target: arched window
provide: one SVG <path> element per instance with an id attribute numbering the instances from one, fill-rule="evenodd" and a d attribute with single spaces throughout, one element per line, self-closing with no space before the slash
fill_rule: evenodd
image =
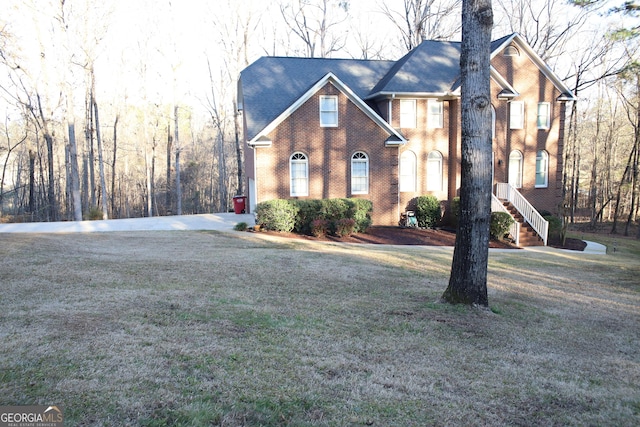
<path id="1" fill-rule="evenodd" d="M 416 167 L 417 162 L 415 153 L 411 151 L 406 151 L 402 153 L 400 160 L 400 192 L 416 192 L 416 178 L 417 174 Z"/>
<path id="2" fill-rule="evenodd" d="M 290 180 L 291 184 L 290 191 L 290 196 L 308 196 L 308 160 L 306 155 L 300 152 L 295 152 L 290 158 Z"/>
<path id="3" fill-rule="evenodd" d="M 427 161 L 427 191 L 442 191 L 442 165 L 443 157 L 441 153 L 437 151 L 433 151 L 428 154 Z"/>
<path id="4" fill-rule="evenodd" d="M 548 163 L 549 157 L 548 153 L 544 150 L 537 151 L 536 162 L 536 169 L 535 188 L 544 188 L 548 187 Z"/>
<path id="5" fill-rule="evenodd" d="M 368 194 L 369 172 L 369 163 L 368 156 L 363 152 L 357 152 L 352 155 L 351 162 L 351 194 Z"/>
<path id="6" fill-rule="evenodd" d="M 521 152 L 517 150 L 513 150 L 510 154 L 509 159 L 508 172 L 509 170 L 508 182 L 516 188 L 522 188 L 522 182 L 523 160 L 523 156 Z"/>

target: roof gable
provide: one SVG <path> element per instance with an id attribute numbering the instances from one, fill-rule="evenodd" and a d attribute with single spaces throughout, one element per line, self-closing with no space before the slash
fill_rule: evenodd
<path id="1" fill-rule="evenodd" d="M 330 73 L 359 98 L 363 100 L 393 65 L 394 61 L 377 61 L 278 57 L 262 57 L 241 72 L 239 85 L 247 128 L 247 140 L 252 140 L 318 82 Z"/>
<path id="2" fill-rule="evenodd" d="M 391 136 L 386 142 L 387 145 L 401 145 L 406 143 L 406 139 L 397 131 L 393 128 L 370 107 L 352 90 L 336 76 L 333 73 L 329 72 L 298 98 L 280 114 L 251 138 L 247 138 L 249 145 L 260 146 L 271 145 L 266 136 L 275 129 L 285 120 L 328 83 L 332 84 L 373 121 Z"/>
<path id="3" fill-rule="evenodd" d="M 422 94 L 445 95 L 452 92 L 460 74 L 460 69 L 459 65 L 461 46 L 459 42 L 425 41 L 396 62 L 389 72 L 374 88 L 368 98 L 391 95 L 411 95 Z"/>
<path id="4" fill-rule="evenodd" d="M 517 33 L 513 33 L 513 34 L 503 37 L 491 43 L 491 57 L 492 59 L 509 45 L 513 43 L 522 51 L 526 54 L 532 62 L 559 91 L 562 95 L 557 99 L 560 101 L 576 101 L 575 95 L 572 92 L 557 75 L 549 67 L 524 39 L 524 38 Z"/>

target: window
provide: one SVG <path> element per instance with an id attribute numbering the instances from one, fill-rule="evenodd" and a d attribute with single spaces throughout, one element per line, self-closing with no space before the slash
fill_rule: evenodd
<path id="1" fill-rule="evenodd" d="M 369 170 L 369 163 L 367 155 L 362 152 L 355 152 L 351 159 L 351 194 L 368 194 Z"/>
<path id="2" fill-rule="evenodd" d="M 524 102 L 520 101 L 510 101 L 510 129 L 524 129 Z"/>
<path id="3" fill-rule="evenodd" d="M 306 155 L 297 151 L 290 157 L 290 177 L 291 181 L 290 196 L 308 196 L 308 160 Z"/>
<path id="4" fill-rule="evenodd" d="M 416 192 L 416 178 L 417 174 L 416 167 L 417 162 L 415 153 L 411 151 L 406 151 L 402 153 L 400 160 L 400 192 Z"/>
<path id="5" fill-rule="evenodd" d="M 320 125 L 323 127 L 338 127 L 338 96 L 320 96 Z"/>
<path id="6" fill-rule="evenodd" d="M 416 100 L 400 100 L 400 128 L 406 128 L 404 129 L 412 128 L 416 128 Z"/>
<path id="7" fill-rule="evenodd" d="M 548 154 L 545 150 L 541 150 L 537 152 L 536 161 L 536 169 L 535 188 L 544 188 L 548 187 Z"/>
<path id="8" fill-rule="evenodd" d="M 496 113 L 495 109 L 492 104 L 491 109 L 491 117 L 492 121 L 491 126 L 491 138 L 494 139 L 495 139 L 496 124 Z"/>
<path id="9" fill-rule="evenodd" d="M 506 56 L 519 56 L 519 51 L 515 46 L 511 45 L 508 45 L 503 52 L 503 55 Z"/>
<path id="10" fill-rule="evenodd" d="M 427 161 L 427 191 L 442 191 L 442 163 L 443 157 L 441 153 L 437 151 L 433 151 L 428 154 Z"/>
<path id="11" fill-rule="evenodd" d="M 508 170 L 509 174 L 508 178 L 508 182 L 516 188 L 522 188 L 522 178 L 523 160 L 523 156 L 521 152 L 517 150 L 515 150 L 510 153 Z"/>
<path id="12" fill-rule="evenodd" d="M 549 102 L 538 102 L 537 119 L 537 125 L 538 129 L 549 129 L 550 125 L 550 109 L 551 107 Z"/>
<path id="13" fill-rule="evenodd" d="M 443 128 L 443 102 L 438 100 L 433 99 L 429 99 L 427 102 L 428 115 L 427 120 L 427 126 L 430 128 Z"/>

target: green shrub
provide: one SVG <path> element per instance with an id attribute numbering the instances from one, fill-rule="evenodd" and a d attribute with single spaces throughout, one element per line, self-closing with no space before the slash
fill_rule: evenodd
<path id="1" fill-rule="evenodd" d="M 262 225 L 268 230 L 287 232 L 292 231 L 295 227 L 298 208 L 295 204 L 288 200 L 276 199 L 259 203 L 256 207 L 256 223 Z"/>
<path id="2" fill-rule="evenodd" d="M 336 224 L 336 234 L 341 237 L 351 236 L 354 232 L 356 221 L 350 218 L 343 218 L 338 220 Z"/>
<path id="3" fill-rule="evenodd" d="M 440 219 L 441 217 L 441 209 L 439 201 L 435 196 L 429 196 L 421 196 L 416 199 L 416 217 L 419 227 L 424 228 L 433 228 Z"/>
<path id="4" fill-rule="evenodd" d="M 505 212 L 491 212 L 490 232 L 491 238 L 499 240 L 503 240 L 506 234 L 508 234 L 510 226 L 514 223 L 513 217 L 509 214 Z"/>
<path id="5" fill-rule="evenodd" d="M 93 207 L 89 210 L 90 211 L 83 216 L 87 220 L 103 220 L 104 218 L 102 209 L 98 207 Z"/>
<path id="6" fill-rule="evenodd" d="M 316 219 L 311 222 L 311 234 L 316 237 L 322 237 L 326 235 L 329 229 L 329 224 L 327 220 L 319 218 L 320 219 Z"/>
<path id="7" fill-rule="evenodd" d="M 562 231 L 562 223 L 561 219 L 551 214 L 546 214 L 548 215 L 543 215 L 544 219 L 549 222 L 548 235 L 549 238 L 559 239 Z"/>
<path id="8" fill-rule="evenodd" d="M 323 205 L 321 200 L 315 199 L 306 199 L 304 200 L 298 199 L 292 201 L 298 209 L 298 213 L 296 217 L 295 231 L 304 234 L 313 234 L 312 226 L 312 222 L 317 219 L 323 219 Z"/>
<path id="9" fill-rule="evenodd" d="M 459 222 L 460 210 L 460 197 L 456 197 L 450 201 L 449 208 L 449 212 L 448 217 L 451 222 L 451 225 L 457 228 Z"/>
<path id="10" fill-rule="evenodd" d="M 248 227 L 248 224 L 245 222 L 239 222 L 234 226 L 234 230 L 239 231 L 246 231 Z"/>
<path id="11" fill-rule="evenodd" d="M 328 221 L 329 221 L 333 230 L 331 231 L 335 231 L 335 226 L 338 220 L 348 217 L 349 206 L 345 199 L 339 198 L 335 198 L 331 199 L 325 199 L 321 200 L 322 206 L 322 217 Z"/>
<path id="12" fill-rule="evenodd" d="M 355 222 L 355 226 L 354 231 L 357 233 L 365 232 L 372 224 L 371 215 L 373 208 L 373 203 L 369 200 L 365 199 L 353 198 L 351 199 L 347 199 L 351 205 L 350 207 L 349 218 L 352 218 Z"/>

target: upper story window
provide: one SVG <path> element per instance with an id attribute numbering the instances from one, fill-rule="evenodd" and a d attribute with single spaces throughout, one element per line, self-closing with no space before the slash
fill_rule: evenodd
<path id="1" fill-rule="evenodd" d="M 537 125 L 538 129 L 550 129 L 550 120 L 551 104 L 548 102 L 538 102 L 537 119 Z"/>
<path id="2" fill-rule="evenodd" d="M 509 45 L 504 49 L 503 54 L 505 56 L 519 56 L 520 53 L 519 52 L 518 48 L 513 45 Z"/>
<path id="3" fill-rule="evenodd" d="M 404 151 L 400 158 L 400 180 L 399 184 L 401 192 L 416 192 L 417 162 L 415 153 L 411 151 Z"/>
<path id="4" fill-rule="evenodd" d="M 430 128 L 442 128 L 444 120 L 443 121 L 444 113 L 443 106 L 443 102 L 438 100 L 433 99 L 429 99 L 427 102 L 428 115 L 427 118 L 427 126 Z"/>
<path id="5" fill-rule="evenodd" d="M 369 172 L 369 160 L 367 155 L 363 152 L 355 152 L 351 159 L 351 194 L 368 194 Z"/>
<path id="6" fill-rule="evenodd" d="M 295 152 L 290 158 L 290 194 L 292 197 L 301 196 L 308 196 L 308 159 L 306 155 L 300 152 Z"/>
<path id="7" fill-rule="evenodd" d="M 510 101 L 510 129 L 524 129 L 524 101 Z"/>
<path id="8" fill-rule="evenodd" d="M 544 150 L 537 151 L 536 162 L 536 167 L 535 188 L 544 188 L 548 187 L 548 169 L 549 157 L 548 153 Z"/>
<path id="9" fill-rule="evenodd" d="M 411 128 L 416 128 L 416 100 L 400 100 L 400 128 L 408 129 Z"/>
<path id="10" fill-rule="evenodd" d="M 320 96 L 320 125 L 323 127 L 338 127 L 338 97 L 334 95 L 335 96 Z"/>

